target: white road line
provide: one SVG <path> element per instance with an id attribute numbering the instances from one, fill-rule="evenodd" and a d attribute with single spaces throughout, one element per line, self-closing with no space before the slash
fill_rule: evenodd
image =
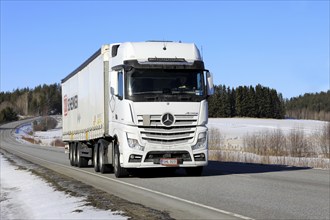
<path id="1" fill-rule="evenodd" d="M 242 215 L 227 211 L 219 209 L 209 206 L 181 198 L 171 195 L 157 191 L 146 188 L 129 183 L 124 182 L 117 179 L 110 178 L 99 174 L 89 172 L 82 169 L 77 168 L 53 162 L 45 160 L 23 152 L 16 150 L 10 149 L 24 155 L 31 157 L 37 160 L 63 167 L 73 169 L 77 171 L 86 173 L 87 174 L 95 176 L 112 181 L 118 183 L 122 184 L 135 188 L 149 192 L 166 197 L 186 203 L 200 207 L 207 209 L 224 214 L 238 218 L 246 220 L 253 220 L 253 218 L 247 217 Z"/>

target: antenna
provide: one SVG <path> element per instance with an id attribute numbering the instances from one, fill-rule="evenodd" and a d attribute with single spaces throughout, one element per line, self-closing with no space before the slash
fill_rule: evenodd
<path id="1" fill-rule="evenodd" d="M 163 40 L 164 46 L 163 48 L 164 52 L 167 48 L 166 49 L 167 43 L 166 42 L 168 41 Z"/>

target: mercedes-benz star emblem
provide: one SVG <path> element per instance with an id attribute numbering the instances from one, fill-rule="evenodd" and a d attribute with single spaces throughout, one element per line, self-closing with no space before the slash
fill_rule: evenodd
<path id="1" fill-rule="evenodd" d="M 163 124 L 163 125 L 167 126 L 171 126 L 174 122 L 174 117 L 173 115 L 169 113 L 165 113 L 162 117 L 161 120 Z"/>

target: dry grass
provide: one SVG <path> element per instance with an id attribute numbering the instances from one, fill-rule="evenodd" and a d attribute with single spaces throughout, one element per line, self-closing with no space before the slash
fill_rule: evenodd
<path id="1" fill-rule="evenodd" d="M 250 134 L 243 136 L 243 146 L 238 151 L 231 150 L 231 146 L 226 146 L 225 136 L 217 129 L 213 128 L 209 130 L 209 140 L 210 158 L 211 160 L 255 163 L 268 164 L 277 164 L 297 166 L 305 166 L 325 168 L 329 168 L 330 156 L 330 123 L 325 123 L 323 127 L 312 134 L 306 135 L 302 127 L 294 127 L 287 135 L 280 129 L 275 129 L 271 131 L 266 130 L 261 132 Z"/>
<path id="2" fill-rule="evenodd" d="M 330 124 L 326 124 L 321 130 L 317 131 L 313 134 L 309 135 L 304 134 L 303 128 L 297 127 L 293 128 L 286 136 L 281 129 L 276 129 L 272 131 L 263 131 L 256 134 L 248 135 L 243 136 L 244 147 L 244 151 L 254 153 L 258 155 L 267 156 L 280 156 L 303 157 L 307 157 L 311 158 L 316 157 L 322 157 L 329 158 L 329 145 L 330 141 L 329 137 L 329 133 Z"/>
<path id="3" fill-rule="evenodd" d="M 23 136 L 22 139 L 31 143 L 36 144 L 41 144 L 41 141 L 39 140 L 33 139 L 35 138 L 27 137 Z"/>
<path id="4" fill-rule="evenodd" d="M 221 134 L 220 130 L 215 128 L 210 128 L 208 134 L 209 134 L 208 139 L 208 145 L 210 150 L 216 150 L 220 148 L 222 147 L 220 146 L 224 146 L 225 138 L 226 137 L 222 134 Z"/>
<path id="5" fill-rule="evenodd" d="M 53 146 L 64 147 L 65 145 L 65 143 L 60 139 L 55 139 L 55 140 L 51 142 L 51 146 Z"/>
<path id="6" fill-rule="evenodd" d="M 291 130 L 290 133 L 287 138 L 287 144 L 289 152 L 289 155 L 295 157 L 306 157 L 311 156 L 316 153 L 311 151 L 314 151 L 308 147 L 310 146 L 308 137 L 306 137 L 303 130 L 302 129 L 298 127 Z"/>
<path id="7" fill-rule="evenodd" d="M 326 123 L 328 124 L 324 124 L 323 128 L 318 132 L 315 134 L 316 140 L 320 146 L 321 148 L 322 153 L 326 156 L 324 157 L 330 158 L 330 122 Z"/>

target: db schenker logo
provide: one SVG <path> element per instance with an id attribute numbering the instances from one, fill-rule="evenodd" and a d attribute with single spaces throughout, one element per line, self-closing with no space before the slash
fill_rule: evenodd
<path id="1" fill-rule="evenodd" d="M 64 116 L 67 116 L 69 111 L 73 110 L 78 108 L 78 95 L 72 96 L 71 98 L 67 98 L 67 95 L 65 95 L 64 98 L 63 103 L 64 101 Z"/>

